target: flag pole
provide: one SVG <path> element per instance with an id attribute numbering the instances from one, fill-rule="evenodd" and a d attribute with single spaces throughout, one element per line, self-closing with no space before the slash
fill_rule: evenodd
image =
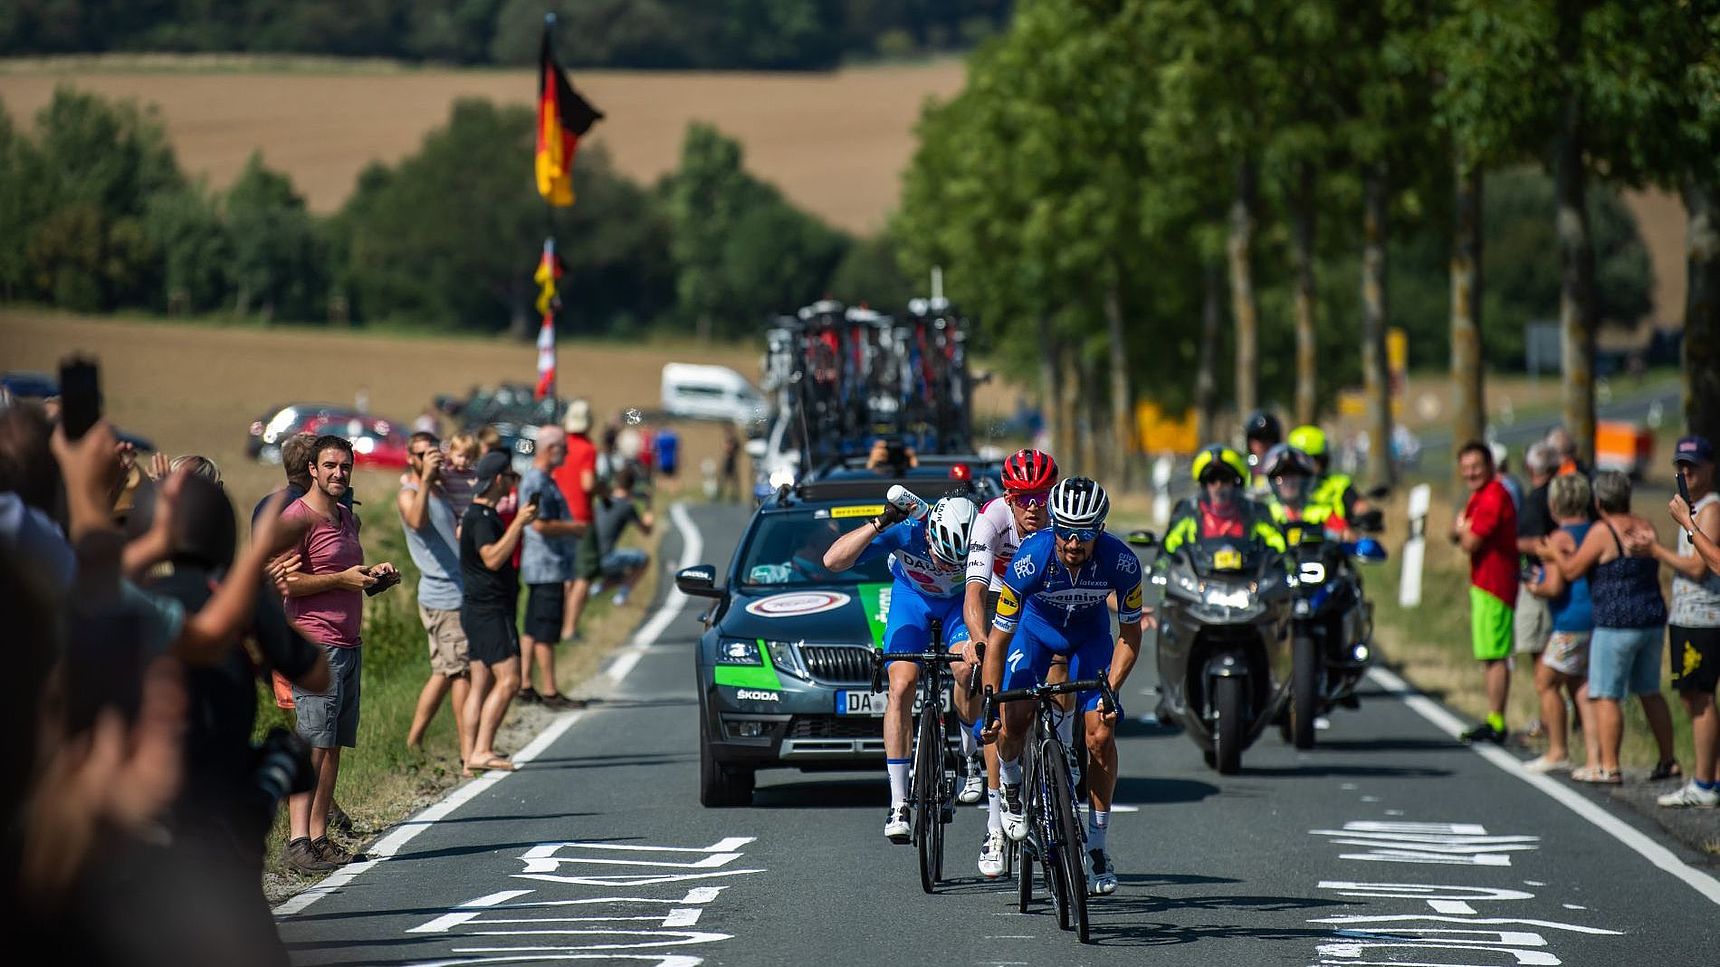
<path id="1" fill-rule="evenodd" d="M 551 377 L 544 386 L 542 395 L 553 403 L 557 396 L 557 382 L 559 378 L 559 341 L 556 329 L 556 317 L 560 302 L 559 289 L 556 278 L 560 257 L 556 242 L 556 230 L 555 207 L 548 198 L 544 198 L 546 237 L 544 251 L 549 260 L 550 286 L 555 290 L 550 300 L 540 329 L 539 342 L 539 365 L 541 370 L 544 355 L 547 351 Z M 558 18 L 554 11 L 545 11 L 544 18 L 546 35 L 550 37 L 553 51 L 553 32 Z M 548 349 L 544 349 L 545 329 L 547 333 Z"/>

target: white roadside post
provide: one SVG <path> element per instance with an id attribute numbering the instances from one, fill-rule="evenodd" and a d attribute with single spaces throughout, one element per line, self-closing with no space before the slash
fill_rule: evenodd
<path id="1" fill-rule="evenodd" d="M 1399 594 L 1400 606 L 1408 608 L 1420 606 L 1422 594 L 1422 580 L 1425 546 L 1425 528 L 1431 500 L 1431 487 L 1426 484 L 1420 484 L 1411 489 L 1408 501 L 1409 535 L 1403 550 L 1402 559 L 1403 563 Z"/>
<path id="2" fill-rule="evenodd" d="M 1169 495 L 1169 486 L 1173 471 L 1173 459 L 1168 455 L 1160 455 L 1154 462 L 1152 473 L 1152 480 L 1155 492 L 1152 507 L 1152 513 L 1155 523 L 1162 528 L 1168 520 L 1171 509 L 1171 503 Z"/>

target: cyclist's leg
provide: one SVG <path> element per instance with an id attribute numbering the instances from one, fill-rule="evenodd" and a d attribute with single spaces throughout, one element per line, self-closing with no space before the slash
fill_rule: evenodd
<path id="1" fill-rule="evenodd" d="M 1007 655 L 1001 689 L 1006 690 L 1031 686 L 1043 682 L 1054 654 L 1051 648 L 1057 637 L 1054 631 L 1040 622 L 1024 616 L 1019 622 Z M 999 708 L 1002 728 L 997 744 L 1004 781 L 1019 782 L 1008 763 L 1019 762 L 1033 719 L 1033 705 L 1028 702 L 1006 703 Z"/>
<path id="2" fill-rule="evenodd" d="M 1115 739 L 1115 725 L 1124 712 L 1119 707 L 1109 719 L 1101 709 L 1101 693 L 1094 691 L 1079 695 L 1078 708 L 1083 711 L 1088 759 L 1087 780 L 1090 804 L 1086 827 L 1087 854 L 1084 860 L 1088 874 L 1088 891 L 1102 895 L 1113 893 L 1117 888 L 1116 871 L 1109 858 L 1107 838 L 1112 803 L 1118 776 L 1118 757 Z M 1086 636 L 1071 656 L 1069 671 L 1072 680 L 1098 677 L 1109 665 L 1115 651 L 1108 625 Z"/>
<path id="3" fill-rule="evenodd" d="M 1057 731 L 1060 739 L 1066 747 L 1072 747 L 1074 723 L 1079 714 L 1078 696 L 1072 695 L 1058 696 L 1057 702 L 1063 713 L 1057 718 Z M 1069 671 L 1069 656 L 1064 654 L 1053 655 L 1045 680 L 1049 684 L 1059 684 L 1072 680 Z"/>

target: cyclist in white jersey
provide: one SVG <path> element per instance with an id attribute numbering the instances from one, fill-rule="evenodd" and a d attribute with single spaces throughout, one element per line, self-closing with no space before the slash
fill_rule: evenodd
<path id="1" fill-rule="evenodd" d="M 982 641 L 989 630 L 996 597 L 1002 587 L 1002 577 L 1024 538 L 1049 524 L 1047 505 L 1049 491 L 1058 479 L 1058 468 L 1051 456 L 1035 449 L 1021 449 L 1004 461 L 1000 477 L 1006 494 L 987 503 L 973 525 L 968 553 L 963 617 L 971 638 Z M 981 746 L 983 757 L 969 745 L 972 735 L 963 735 L 963 750 L 968 753 L 966 781 L 959 797 L 962 802 L 978 802 L 983 787 L 988 795 L 989 820 L 978 863 L 980 873 L 990 879 L 1003 875 L 1005 842 L 999 797 L 999 777 L 995 746 Z M 1064 729 L 1072 728 L 1073 716 L 1065 716 Z"/>

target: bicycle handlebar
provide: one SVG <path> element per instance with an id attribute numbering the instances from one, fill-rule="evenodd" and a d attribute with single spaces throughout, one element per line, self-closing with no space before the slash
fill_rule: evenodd
<path id="1" fill-rule="evenodd" d="M 1107 668 L 1098 678 L 1054 684 L 1042 684 L 998 692 L 994 692 L 991 686 L 986 686 L 982 717 L 987 728 L 997 721 L 999 707 L 1002 703 L 1021 701 L 1043 701 L 1058 695 L 1094 691 L 1101 692 L 1101 711 L 1111 713 L 1120 708 L 1121 703 L 1109 682 Z"/>
<path id="2" fill-rule="evenodd" d="M 902 660 L 924 665 L 952 665 L 966 660 L 961 656 L 949 651 L 904 652 L 888 653 L 874 651 L 873 656 L 872 692 L 884 691 L 883 670 L 886 662 Z M 979 672 L 984 655 L 984 643 L 975 643 L 976 660 L 967 685 L 968 694 L 974 694 L 978 687 Z"/>

